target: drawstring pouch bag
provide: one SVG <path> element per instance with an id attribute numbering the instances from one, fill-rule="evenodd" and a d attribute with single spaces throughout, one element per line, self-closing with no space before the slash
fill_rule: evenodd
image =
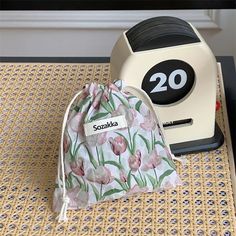
<path id="1" fill-rule="evenodd" d="M 126 87 L 122 86 L 122 80 L 108 85 L 104 85 L 93 83 L 85 86 L 83 90 L 76 94 L 70 103 L 66 111 L 63 122 L 58 167 L 58 173 L 53 200 L 53 207 L 54 211 L 59 212 L 58 220 L 63 221 L 67 220 L 66 213 L 67 209 L 78 209 L 87 207 L 103 201 L 112 200 L 140 193 L 158 191 L 165 189 L 173 188 L 181 183 L 174 164 L 172 155 L 169 148 L 164 139 L 162 128 L 154 111 L 150 99 L 143 91 L 133 87 Z"/>

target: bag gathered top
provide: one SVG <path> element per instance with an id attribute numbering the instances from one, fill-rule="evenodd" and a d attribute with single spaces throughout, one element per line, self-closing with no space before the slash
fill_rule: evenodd
<path id="1" fill-rule="evenodd" d="M 117 81 L 106 86 L 100 84 L 92 83 L 88 85 L 73 98 L 66 111 L 63 123 L 58 166 L 58 175 L 56 181 L 56 186 L 53 199 L 53 210 L 60 213 L 58 217 L 59 222 L 67 220 L 66 213 L 67 209 L 76 209 L 85 208 L 93 205 L 99 202 L 117 199 L 123 197 L 128 197 L 134 194 L 159 191 L 163 189 L 173 188 L 181 184 L 180 180 L 175 167 L 169 145 L 165 143 L 163 129 L 152 107 L 152 104 L 148 96 L 143 91 L 133 87 L 123 86 L 123 81 Z"/>

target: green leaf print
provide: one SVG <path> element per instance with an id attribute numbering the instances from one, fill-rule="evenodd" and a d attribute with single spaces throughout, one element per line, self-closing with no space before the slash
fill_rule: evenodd
<path id="1" fill-rule="evenodd" d="M 123 190 L 127 191 L 127 187 L 126 187 L 125 183 L 121 182 L 119 179 L 115 178 L 115 181 L 121 186 Z"/>
<path id="2" fill-rule="evenodd" d="M 84 106 L 87 102 L 91 100 L 91 96 L 86 97 L 85 99 L 81 99 L 83 100 L 76 106 L 79 108 L 78 112 L 81 111 L 81 108 L 84 107 Z"/>
<path id="3" fill-rule="evenodd" d="M 68 177 L 70 180 L 71 182 L 73 178 L 77 181 L 81 189 L 82 184 L 83 185 L 81 181 L 78 179 L 80 178 L 78 178 L 71 173 L 73 172 L 70 172 Z"/>
<path id="4" fill-rule="evenodd" d="M 69 188 L 73 188 L 73 179 L 74 177 L 71 171 L 68 175 L 68 177 L 66 179 L 66 188 L 68 189 Z M 80 187 L 81 187 L 81 183 L 79 182 Z"/>
<path id="5" fill-rule="evenodd" d="M 131 136 L 130 128 L 128 126 L 128 133 L 130 146 L 131 152 L 132 155 L 133 153 L 133 147 L 132 143 Z"/>
<path id="6" fill-rule="evenodd" d="M 79 133 L 77 132 L 75 141 L 74 146 L 72 153 L 73 155 L 73 159 L 75 159 L 75 151 L 77 143 L 79 137 Z"/>
<path id="7" fill-rule="evenodd" d="M 168 170 L 164 172 L 159 178 L 159 186 L 161 186 L 161 184 L 165 177 L 170 176 L 168 175 L 172 175 L 170 174 L 175 170 Z"/>
<path id="8" fill-rule="evenodd" d="M 70 140 L 69 154 L 70 154 L 71 161 L 75 159 L 74 158 L 72 151 L 72 140 L 68 132 L 67 133 Z"/>
<path id="9" fill-rule="evenodd" d="M 127 101 L 124 99 L 123 99 L 116 94 L 114 94 L 120 101 L 123 105 L 129 108 L 130 108 L 130 106 L 128 102 L 129 101 Z"/>
<path id="10" fill-rule="evenodd" d="M 159 145 L 163 147 L 164 149 L 165 145 L 163 142 L 158 141 L 155 140 L 154 145 Z"/>
<path id="11" fill-rule="evenodd" d="M 71 184 L 69 180 L 67 178 L 65 182 L 66 189 L 70 189 L 71 188 Z"/>
<path id="12" fill-rule="evenodd" d="M 102 113 L 98 113 L 89 119 L 92 121 L 102 118 L 106 117 L 109 113 L 110 112 L 100 112 Z"/>
<path id="13" fill-rule="evenodd" d="M 140 111 L 140 107 L 142 103 L 142 101 L 140 100 L 136 103 L 135 108 L 139 113 Z"/>
<path id="14" fill-rule="evenodd" d="M 117 109 L 115 107 L 115 105 L 114 100 L 112 94 L 112 93 L 110 90 L 109 96 L 109 100 L 112 106 L 113 110 Z"/>
<path id="15" fill-rule="evenodd" d="M 85 142 L 81 142 L 77 147 L 75 150 L 74 154 L 73 155 L 74 160 L 76 156 L 79 149 Z"/>
<path id="16" fill-rule="evenodd" d="M 131 170 L 130 170 L 127 177 L 127 183 L 130 190 L 131 187 Z"/>
<path id="17" fill-rule="evenodd" d="M 70 171 L 69 176 L 71 179 L 71 183 L 73 188 L 73 179 L 76 180 L 76 181 L 79 185 L 80 189 L 87 192 L 88 190 L 85 182 L 82 176 L 80 177 L 75 176 L 72 171 L 71 173 Z"/>
<path id="18" fill-rule="evenodd" d="M 144 186 L 147 186 L 147 182 L 146 177 L 147 176 L 143 175 L 144 182 Z"/>
<path id="19" fill-rule="evenodd" d="M 138 132 L 139 131 L 136 131 L 132 138 L 132 151 L 133 155 L 136 149 L 136 143 L 135 139 Z"/>
<path id="20" fill-rule="evenodd" d="M 153 150 L 155 145 L 154 143 L 156 142 L 154 141 L 155 137 L 153 137 L 153 132 L 151 130 L 151 150 Z"/>
<path id="21" fill-rule="evenodd" d="M 108 102 L 106 102 L 102 101 L 101 104 L 102 107 L 109 113 L 111 113 L 113 110 L 111 106 L 110 106 Z"/>
<path id="22" fill-rule="evenodd" d="M 147 175 L 147 176 L 152 185 L 153 189 L 154 190 L 157 186 L 157 182 L 155 178 L 148 174 Z"/>
<path id="23" fill-rule="evenodd" d="M 99 192 L 96 187 L 92 184 L 90 184 L 92 187 L 95 197 L 98 202 L 99 199 Z"/>
<path id="24" fill-rule="evenodd" d="M 88 192 L 89 192 L 89 185 L 87 183 L 85 186 L 85 191 Z"/>
<path id="25" fill-rule="evenodd" d="M 91 153 L 90 152 L 87 146 L 85 144 L 84 146 L 86 149 L 88 153 L 90 162 L 91 162 L 95 169 L 98 167 L 98 164 Z"/>
<path id="26" fill-rule="evenodd" d="M 142 187 L 145 187 L 146 185 L 143 177 L 139 169 L 138 168 L 138 173 L 139 173 L 142 184 Z M 146 181 L 146 183 L 147 183 L 147 182 Z"/>
<path id="27" fill-rule="evenodd" d="M 176 167 L 173 161 L 168 158 L 164 157 L 162 157 L 163 160 L 167 162 L 169 166 L 176 170 Z"/>
<path id="28" fill-rule="evenodd" d="M 138 98 L 136 96 L 128 96 L 127 99 L 129 99 Z"/>
<path id="29" fill-rule="evenodd" d="M 101 158 L 100 163 L 104 166 L 105 163 L 103 162 L 105 162 L 104 155 L 102 147 L 100 151 L 100 156 Z"/>
<path id="30" fill-rule="evenodd" d="M 118 189 L 114 188 L 115 189 L 111 189 L 107 191 L 103 194 L 102 198 L 104 198 L 108 196 L 112 195 L 116 193 L 118 193 L 125 190 L 122 189 Z"/>
<path id="31" fill-rule="evenodd" d="M 149 154 L 150 152 L 151 149 L 149 140 L 145 138 L 145 137 L 140 134 L 139 135 L 139 136 L 144 142 L 148 151 Z"/>
<path id="32" fill-rule="evenodd" d="M 135 175 L 131 174 L 132 176 L 135 180 L 139 187 L 143 187 L 143 182 L 137 177 Z"/>
<path id="33" fill-rule="evenodd" d="M 115 166 L 119 169 L 122 169 L 122 166 L 118 163 L 114 161 L 104 161 L 104 165 L 107 164 Z"/>
<path id="34" fill-rule="evenodd" d="M 97 146 L 96 145 L 96 150 L 97 158 L 99 166 L 101 165 L 100 158 L 100 157 Z"/>

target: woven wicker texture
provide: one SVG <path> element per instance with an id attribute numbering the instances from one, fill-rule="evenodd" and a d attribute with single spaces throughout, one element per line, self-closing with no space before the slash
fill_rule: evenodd
<path id="1" fill-rule="evenodd" d="M 177 163 L 178 170 L 185 185 L 174 190 L 150 194 L 143 194 L 139 196 L 102 203 L 88 209 L 68 212 L 69 222 L 58 224 L 55 220 L 55 215 L 51 209 L 57 166 L 58 150 L 62 119 L 66 107 L 75 92 L 82 88 L 84 84 L 93 81 L 104 83 L 109 82 L 109 64 L 2 64 L 0 66 L 0 91 L 1 97 L 0 116 L 0 235 L 90 235 L 201 235 L 236 235 L 235 217 L 226 142 L 220 149 L 210 152 L 186 156 L 189 160 L 188 165 L 182 166 Z M 217 115 L 217 120 L 223 131 L 225 130 L 221 108 Z"/>

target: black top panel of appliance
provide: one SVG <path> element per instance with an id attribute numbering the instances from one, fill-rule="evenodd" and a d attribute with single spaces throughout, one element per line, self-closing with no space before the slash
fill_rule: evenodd
<path id="1" fill-rule="evenodd" d="M 194 31 L 189 23 L 178 18 L 172 17 L 165 16 L 161 17 L 157 17 L 148 19 L 141 22 L 136 25 L 130 29 L 126 32 L 126 36 L 133 51 L 134 52 L 161 48 L 187 44 L 200 42 L 200 40 Z"/>

